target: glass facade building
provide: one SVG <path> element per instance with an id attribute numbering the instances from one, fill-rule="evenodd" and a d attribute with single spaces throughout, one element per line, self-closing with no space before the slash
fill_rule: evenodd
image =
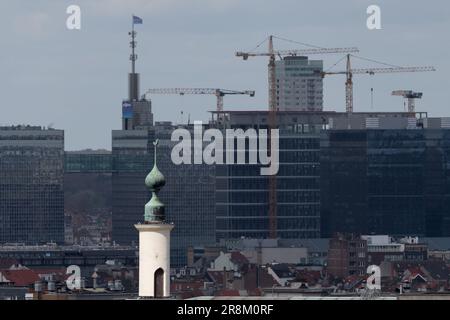
<path id="1" fill-rule="evenodd" d="M 443 237 L 450 236 L 450 213 L 448 209 L 450 205 L 450 129 L 429 129 L 403 130 L 332 130 L 323 132 L 321 144 L 322 236 L 329 237 L 335 232 L 355 232 L 369 234 L 412 235 L 434 237 Z"/>
<path id="2" fill-rule="evenodd" d="M 450 214 L 447 209 L 450 204 L 450 140 L 449 120 L 445 118 L 429 118 L 422 113 L 354 113 L 278 111 L 277 124 L 280 133 L 279 150 L 280 164 L 277 180 L 277 237 L 282 238 L 297 238 L 332 237 L 335 232 L 370 234 L 411 235 L 434 237 L 450 236 Z M 268 238 L 269 232 L 268 177 L 260 175 L 259 166 L 248 165 L 216 165 L 216 241 L 243 237 Z M 230 111 L 219 114 L 213 112 L 213 122 L 221 129 L 267 129 L 268 115 L 267 111 Z M 215 113 L 218 120 L 225 119 L 223 123 L 214 119 Z"/>
<path id="3" fill-rule="evenodd" d="M 286 239 L 299 238 L 316 238 L 320 236 L 320 173 L 319 169 L 320 147 L 320 132 L 323 127 L 322 120 L 320 116 L 285 113 L 280 112 L 278 116 L 279 130 L 279 170 L 277 176 L 277 237 Z M 269 217 L 268 213 L 269 177 L 260 175 L 260 165 L 234 165 L 216 165 L 216 240 L 241 238 L 240 237 L 269 238 Z M 267 128 L 267 112 L 232 112 L 230 115 L 229 128 L 240 128 L 245 130 L 251 128 L 258 130 Z"/>
<path id="4" fill-rule="evenodd" d="M 112 156 L 110 151 L 102 150 L 85 150 L 81 151 L 65 151 L 65 173 L 112 173 Z"/>
<path id="5" fill-rule="evenodd" d="M 14 127 L 0 127 L 0 243 L 13 243 L 38 244 L 51 242 L 64 243 L 64 196 L 63 192 L 64 170 L 64 131 L 51 129 L 46 130 L 40 127 L 22 126 Z"/>
<path id="6" fill-rule="evenodd" d="M 214 166 L 187 164 L 175 165 L 171 159 L 172 148 L 177 142 L 171 142 L 171 134 L 177 127 L 168 122 L 157 122 L 154 127 L 144 130 L 127 130 L 113 131 L 113 231 L 113 239 L 117 244 L 138 244 L 138 233 L 134 226 L 137 222 L 143 222 L 144 206 L 150 200 L 151 195 L 144 183 L 145 178 L 152 168 L 154 160 L 153 141 L 159 138 L 158 155 L 158 167 L 166 179 L 166 185 L 159 194 L 160 199 L 166 206 L 166 220 L 174 223 L 175 227 L 171 234 L 171 266 L 184 266 L 187 262 L 187 250 L 188 246 L 212 245 L 215 241 L 215 219 Z"/>
<path id="7" fill-rule="evenodd" d="M 153 162 L 153 152 L 154 130 L 144 129 L 140 130 L 114 130 L 112 133 L 112 159 L 113 163 L 112 178 L 112 238 L 117 244 L 126 245 L 138 245 L 138 234 L 134 226 L 137 223 L 143 221 L 144 207 L 150 197 L 150 193 L 147 189 L 144 183 L 145 177 L 151 169 Z"/>
<path id="8" fill-rule="evenodd" d="M 215 169 L 214 165 L 198 164 L 187 164 L 175 165 L 171 158 L 172 149 L 178 142 L 171 141 L 171 134 L 177 127 L 168 122 L 157 122 L 155 126 L 156 136 L 159 140 L 158 153 L 158 167 L 166 179 L 166 184 L 159 194 L 160 198 L 166 206 L 166 220 L 175 224 L 174 228 L 171 233 L 171 265 L 184 267 L 187 263 L 187 251 L 188 247 L 215 245 Z M 188 130 L 193 138 L 193 126 L 179 126 Z"/>

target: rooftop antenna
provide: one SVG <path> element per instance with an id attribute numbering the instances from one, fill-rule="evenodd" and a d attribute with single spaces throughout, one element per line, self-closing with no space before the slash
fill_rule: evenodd
<path id="1" fill-rule="evenodd" d="M 132 50 L 130 57 L 131 65 L 131 72 L 129 75 L 129 101 L 138 101 L 139 97 L 139 74 L 136 73 L 136 61 L 138 58 L 137 54 L 135 54 L 135 49 L 137 45 L 136 39 L 137 33 L 135 30 L 135 24 L 141 24 L 143 23 L 142 19 L 136 16 L 132 15 L 132 30 L 129 34 L 131 38 L 130 46 Z"/>
<path id="2" fill-rule="evenodd" d="M 130 55 L 130 59 L 132 67 L 131 72 L 133 74 L 135 74 L 135 63 L 138 57 L 137 56 L 135 53 L 135 49 L 137 44 L 136 39 L 137 32 L 135 31 L 134 27 L 135 23 L 134 19 L 134 15 L 132 15 L 132 31 L 128 33 L 131 37 L 130 47 L 132 48 L 132 54 Z"/>

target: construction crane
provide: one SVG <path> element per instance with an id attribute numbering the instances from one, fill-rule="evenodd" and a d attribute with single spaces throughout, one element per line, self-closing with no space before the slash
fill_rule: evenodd
<path id="1" fill-rule="evenodd" d="M 276 81 L 275 64 L 276 56 L 282 57 L 285 56 L 305 56 L 315 54 L 347 53 L 359 52 L 358 48 L 354 47 L 344 48 L 326 48 L 316 47 L 308 49 L 296 50 L 274 50 L 273 40 L 274 36 L 270 34 L 268 44 L 268 52 L 244 52 L 238 51 L 235 55 L 244 59 L 242 60 L 248 60 L 249 57 L 269 57 L 268 73 L 269 85 L 269 110 L 276 111 Z"/>
<path id="2" fill-rule="evenodd" d="M 372 75 L 382 73 L 382 74 L 387 73 L 415 72 L 423 72 L 436 71 L 434 67 L 430 66 L 416 67 L 405 67 L 393 66 L 381 68 L 361 68 L 353 69 L 351 66 L 351 54 L 347 54 L 346 70 L 337 72 L 322 72 L 322 77 L 325 77 L 327 75 L 334 75 L 341 74 L 346 75 L 345 89 L 346 95 L 346 113 L 353 113 L 353 74 L 365 74 Z"/>
<path id="3" fill-rule="evenodd" d="M 241 91 L 229 90 L 225 89 L 203 88 L 157 88 L 153 89 L 149 89 L 144 95 L 151 94 L 177 94 L 181 95 L 190 94 L 202 94 L 215 95 L 217 98 L 217 112 L 223 112 L 223 97 L 226 95 L 247 95 L 251 97 L 255 97 L 255 91 L 249 90 Z"/>
<path id="4" fill-rule="evenodd" d="M 415 99 L 421 99 L 424 93 L 420 92 L 415 92 L 411 90 L 397 90 L 392 92 L 393 97 L 394 96 L 401 96 L 406 99 L 407 99 L 408 112 L 413 113 L 415 112 Z"/>
<path id="5" fill-rule="evenodd" d="M 275 66 L 276 56 L 282 57 L 285 56 L 296 56 L 301 55 L 303 56 L 315 54 L 346 53 L 359 51 L 356 47 L 346 48 L 323 48 L 312 46 L 314 48 L 299 50 L 274 50 L 273 40 L 274 36 L 270 35 L 268 39 L 268 52 L 236 52 L 236 57 L 242 57 L 244 61 L 251 57 L 269 57 L 268 72 L 268 95 L 269 109 L 268 120 L 269 129 L 277 129 L 277 123 L 276 88 L 276 75 Z M 275 174 L 268 177 L 269 181 L 269 194 L 268 198 L 269 202 L 269 238 L 273 239 L 277 237 L 277 179 Z M 271 140 L 268 143 L 270 153 L 272 153 L 271 146 Z"/>

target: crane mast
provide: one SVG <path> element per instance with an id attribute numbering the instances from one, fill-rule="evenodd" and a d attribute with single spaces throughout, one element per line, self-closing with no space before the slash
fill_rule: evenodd
<path id="1" fill-rule="evenodd" d="M 273 39 L 271 35 L 269 38 L 269 51 L 270 55 L 269 58 L 268 71 L 268 75 L 269 101 L 269 110 L 271 111 L 275 111 L 276 109 L 276 83 L 275 62 L 275 57 L 273 45 Z"/>
<path id="2" fill-rule="evenodd" d="M 276 89 L 276 82 L 275 61 L 275 57 L 273 43 L 273 38 L 271 35 L 269 38 L 269 50 L 270 55 L 268 67 L 269 107 L 269 130 L 276 129 L 277 127 L 277 120 Z M 276 175 L 271 175 L 268 177 L 269 181 L 269 193 L 268 197 L 269 203 L 269 238 L 273 239 L 277 238 L 277 180 Z M 271 138 L 269 138 L 268 145 L 269 151 L 271 155 L 275 151 L 272 148 Z M 270 131 L 267 137 L 271 137 Z"/>
<path id="3" fill-rule="evenodd" d="M 347 63 L 346 78 L 347 76 L 345 87 L 346 85 L 346 109 L 347 113 L 352 113 L 353 111 L 353 79 L 352 81 L 353 75 L 351 69 L 351 65 L 350 56 L 348 53 L 347 58 Z"/>

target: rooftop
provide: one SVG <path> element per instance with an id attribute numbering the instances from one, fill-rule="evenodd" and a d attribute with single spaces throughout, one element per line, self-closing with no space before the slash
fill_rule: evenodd
<path id="1" fill-rule="evenodd" d="M 0 126 L 0 130 L 7 131 L 27 131 L 31 130 L 36 131 L 52 130 L 56 130 L 56 129 L 49 127 L 48 128 L 39 126 L 27 125 L 13 125 L 9 126 Z"/>
<path id="2" fill-rule="evenodd" d="M 35 271 L 27 269 L 28 270 L 0 270 L 1 277 L 0 278 L 1 282 L 13 283 L 15 287 L 16 286 L 28 286 L 34 284 L 35 282 L 41 280 L 39 276 Z"/>

